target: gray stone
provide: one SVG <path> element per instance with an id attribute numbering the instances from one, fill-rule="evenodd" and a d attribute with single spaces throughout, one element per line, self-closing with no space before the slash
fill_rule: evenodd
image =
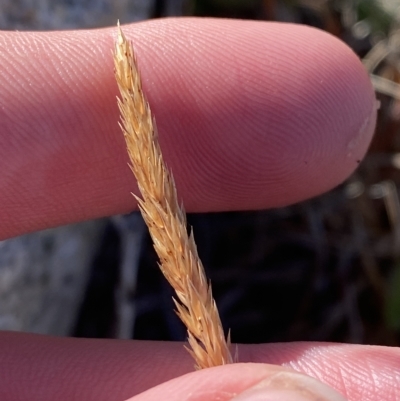
<path id="1" fill-rule="evenodd" d="M 70 334 L 75 322 L 77 312 L 82 302 L 92 260 L 98 246 L 105 222 L 100 220 L 71 225 L 30 234 L 0 242 L 0 330 L 12 330 L 59 335 L 66 335 Z"/>

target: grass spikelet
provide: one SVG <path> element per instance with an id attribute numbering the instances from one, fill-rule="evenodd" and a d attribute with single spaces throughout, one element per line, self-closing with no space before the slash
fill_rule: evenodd
<path id="1" fill-rule="evenodd" d="M 211 288 L 206 278 L 203 266 L 199 258 L 193 235 L 187 232 L 186 216 L 183 208 L 179 205 L 174 180 L 164 162 L 159 144 L 156 125 L 148 103 L 143 93 L 140 77 L 131 43 L 126 38 L 118 25 L 118 36 L 114 51 L 115 74 L 121 96 L 118 101 L 121 118 L 120 125 L 124 135 L 131 164 L 131 169 L 137 180 L 142 198 L 136 197 L 143 217 L 149 229 L 155 248 L 160 260 L 160 267 L 164 275 L 175 290 L 177 299 L 174 299 L 178 315 L 186 326 L 188 331 L 189 352 L 195 360 L 197 369 L 232 363 L 229 334 L 225 339 L 218 311 L 212 295 Z"/>

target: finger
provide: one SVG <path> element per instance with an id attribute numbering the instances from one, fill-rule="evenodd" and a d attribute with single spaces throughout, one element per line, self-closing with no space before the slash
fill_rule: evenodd
<path id="1" fill-rule="evenodd" d="M 316 378 L 338 391 L 351 401 L 361 400 L 366 401 L 376 401 L 384 399 L 388 401 L 397 401 L 400 393 L 400 349 L 396 348 L 362 345 L 299 342 L 295 343 L 259 345 L 247 345 L 242 347 L 241 362 L 264 362 L 286 366 Z"/>
<path id="2" fill-rule="evenodd" d="M 375 125 L 376 109 L 373 91 L 369 79 L 357 57 L 343 43 L 323 32 L 302 26 L 261 22 L 202 19 L 171 19 L 137 24 L 124 28 L 126 35 L 133 40 L 142 72 L 145 89 L 158 123 L 161 145 L 177 182 L 178 192 L 189 211 L 208 211 L 264 208 L 288 204 L 320 193 L 336 185 L 354 170 L 367 149 Z M 130 193 L 136 190 L 134 179 L 126 164 L 127 157 L 121 132 L 117 125 L 118 115 L 115 97 L 117 90 L 114 80 L 111 52 L 116 35 L 116 28 L 102 30 L 43 33 L 1 33 L 0 72 L 0 166 L 2 173 L 0 180 L 0 238 L 61 224 L 129 211 L 136 207 Z"/>
<path id="3" fill-rule="evenodd" d="M 88 401 L 124 400 L 169 380 L 193 371 L 193 362 L 181 343 L 72 339 L 2 332 L 0 336 L 0 399 L 39 401 L 80 399 Z M 300 343 L 257 345 L 240 345 L 239 350 L 239 361 L 283 365 L 317 378 L 342 394 L 350 401 L 382 401 L 397 401 L 400 390 L 400 350 L 395 348 L 336 344 Z M 261 371 L 248 376 L 248 384 L 252 379 L 256 380 L 266 373 Z"/>
<path id="4" fill-rule="evenodd" d="M 211 368 L 188 374 L 157 386 L 128 400 L 129 401 L 149 401 L 160 399 L 171 401 L 231 401 L 347 401 L 339 393 L 309 376 L 304 375 L 289 369 L 273 365 L 259 364 L 243 364 L 239 363 Z"/>

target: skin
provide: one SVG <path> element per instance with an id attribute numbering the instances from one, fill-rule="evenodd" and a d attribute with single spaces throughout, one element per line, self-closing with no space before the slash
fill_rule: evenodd
<path id="1" fill-rule="evenodd" d="M 244 210 L 282 206 L 322 193 L 342 182 L 357 166 L 368 148 L 376 122 L 376 101 L 369 79 L 357 57 L 340 41 L 322 32 L 301 26 L 244 21 L 180 19 L 169 19 L 124 26 L 124 32 L 134 43 L 142 73 L 145 91 L 156 117 L 164 155 L 175 176 L 179 193 L 188 211 Z M 136 206 L 130 192 L 137 191 L 127 161 L 122 135 L 117 125 L 118 115 L 111 54 L 116 28 L 89 31 L 40 33 L 0 32 L 0 222 L 0 238 L 6 238 L 49 227 L 133 210 Z M 397 401 L 400 393 L 400 351 L 395 348 L 337 344 L 300 343 L 238 346 L 240 361 L 255 364 L 225 366 L 193 373 L 193 363 L 181 344 L 107 340 L 72 339 L 3 332 L 0 336 L 0 399 L 37 401 L 64 400 L 156 400 L 228 400 L 285 366 L 317 378 L 353 401 Z"/>

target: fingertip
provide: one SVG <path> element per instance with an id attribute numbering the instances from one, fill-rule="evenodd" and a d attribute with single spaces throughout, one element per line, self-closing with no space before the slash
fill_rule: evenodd
<path id="1" fill-rule="evenodd" d="M 339 184 L 351 174 L 365 155 L 374 131 L 376 119 L 376 100 L 370 80 L 360 60 L 346 44 L 325 32 L 305 26 L 277 23 L 205 19 L 182 19 L 153 22 L 142 27 L 147 33 L 143 46 L 143 73 L 146 89 L 157 119 L 163 150 L 177 180 L 179 191 L 189 211 L 212 211 L 268 208 L 287 205 L 322 193 Z M 159 54 L 161 31 L 164 37 L 185 38 L 174 41 Z"/>
<path id="2" fill-rule="evenodd" d="M 344 181 L 358 166 L 368 150 L 375 128 L 378 108 L 374 90 L 369 77 L 359 57 L 343 42 L 324 32 L 319 32 L 321 43 L 315 42 L 319 57 L 315 55 L 304 62 L 305 65 L 314 63 L 310 76 L 311 80 L 306 92 L 304 102 L 300 102 L 305 119 L 309 114 L 311 121 L 309 135 L 314 141 L 310 148 L 310 153 L 313 164 L 304 163 L 308 176 L 309 181 L 313 183 L 315 195 L 328 190 Z"/>
<path id="3" fill-rule="evenodd" d="M 329 34 L 306 26 L 278 24 L 272 27 L 272 40 L 263 72 L 265 87 L 265 97 L 258 96 L 259 103 L 263 105 L 254 121 L 254 128 L 246 139 L 246 147 L 242 146 L 248 160 L 254 160 L 254 169 L 243 182 L 247 185 L 251 184 L 254 190 L 244 188 L 241 192 L 247 194 L 251 209 L 285 206 L 324 193 L 344 181 L 358 166 L 366 153 L 375 129 L 377 110 L 375 94 L 368 75 L 357 55 L 343 42 Z M 274 60 L 274 68 L 269 68 L 268 59 Z M 260 88 L 253 88 L 254 93 L 260 93 Z"/>
<path id="4" fill-rule="evenodd" d="M 132 398 L 127 401 L 144 401 L 158 399 L 167 399 L 171 401 L 185 400 L 208 401 L 212 400 L 227 401 L 231 400 L 250 401 L 268 401 L 272 400 L 299 401 L 345 401 L 341 395 L 329 387 L 313 378 L 280 366 L 261 364 L 251 364 L 236 363 L 234 364 L 221 366 L 187 374 L 153 388 Z"/>
<path id="5" fill-rule="evenodd" d="M 277 191 L 277 206 L 285 205 L 312 197 L 327 191 L 344 181 L 359 165 L 367 151 L 375 129 L 378 108 L 374 90 L 369 77 L 362 63 L 356 54 L 343 42 L 329 34 L 309 27 L 294 27 L 297 33 L 293 38 L 292 45 L 294 52 L 292 58 L 296 64 L 292 71 L 287 73 L 287 95 L 292 105 L 292 115 L 285 116 L 281 135 L 286 138 L 290 144 L 275 151 L 283 156 L 287 155 L 286 165 L 280 166 L 282 170 L 286 168 Z M 280 194 L 279 188 L 290 188 L 294 198 L 288 197 L 284 192 Z"/>

